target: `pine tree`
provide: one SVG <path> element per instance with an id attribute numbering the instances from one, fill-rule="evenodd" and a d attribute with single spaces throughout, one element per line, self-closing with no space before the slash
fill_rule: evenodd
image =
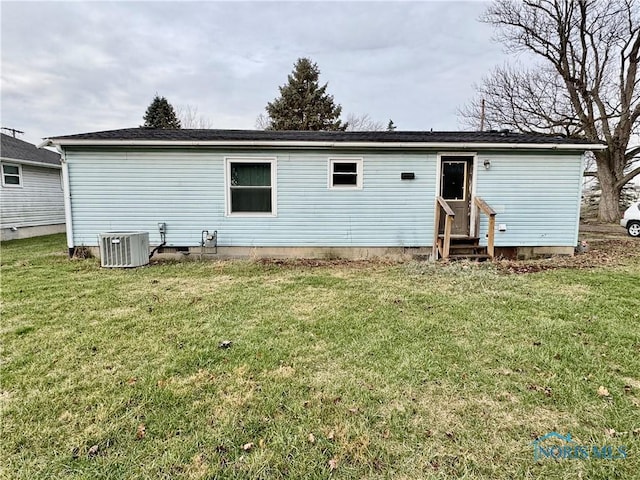
<path id="1" fill-rule="evenodd" d="M 269 130 L 324 130 L 343 131 L 348 126 L 340 121 L 342 106 L 334 104 L 333 96 L 326 93 L 327 85 L 319 86 L 319 76 L 320 72 L 317 65 L 307 58 L 301 58 L 295 63 L 293 72 L 288 76 L 288 84 L 279 87 L 280 97 L 267 104 L 266 108 L 270 121 Z"/>
<path id="2" fill-rule="evenodd" d="M 156 94 L 152 102 L 147 109 L 143 119 L 145 123 L 141 126 L 146 128 L 169 129 L 180 129 L 181 125 L 179 120 L 173 107 L 167 100 L 167 99 Z"/>

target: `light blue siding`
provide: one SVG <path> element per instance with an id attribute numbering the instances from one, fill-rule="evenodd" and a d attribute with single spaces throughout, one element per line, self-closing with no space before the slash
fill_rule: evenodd
<path id="1" fill-rule="evenodd" d="M 156 223 L 166 221 L 168 246 L 195 246 L 199 244 L 202 229 L 217 230 L 220 246 L 430 247 L 433 240 L 434 199 L 436 194 L 437 151 L 344 152 L 312 150 L 226 151 L 208 148 L 170 149 L 111 149 L 106 148 L 87 150 L 68 149 L 65 156 L 69 164 L 74 245 L 97 245 L 98 233 L 117 230 L 149 230 L 151 244 L 161 243 Z M 580 153 L 545 152 L 479 152 L 475 177 L 475 192 L 497 211 L 497 224 L 506 223 L 507 232 L 496 232 L 496 246 L 568 246 L 577 244 L 582 161 Z M 225 157 L 245 157 L 275 158 L 277 167 L 277 217 L 251 217 L 225 216 Z M 363 190 L 332 190 L 328 188 L 329 161 L 331 157 L 363 158 Z M 400 180 L 401 172 L 415 172 L 415 180 Z M 484 241 L 487 226 L 483 216 L 480 234 Z M 485 158 L 492 162 L 488 171 L 483 166 Z"/>
<path id="2" fill-rule="evenodd" d="M 432 246 L 436 161 L 436 153 L 368 153 L 301 151 L 243 152 L 202 149 L 132 151 L 103 149 L 90 151 L 68 150 L 66 156 L 69 166 L 73 224 L 75 245 L 97 245 L 97 235 L 102 232 L 117 230 L 149 230 L 152 245 L 160 242 L 156 223 L 166 221 L 168 246 L 194 246 L 199 244 L 202 229 L 217 230 L 219 246 L 294 246 L 359 247 Z M 277 217 L 237 217 L 225 215 L 224 157 L 274 157 L 277 162 Z M 363 190 L 340 191 L 328 189 L 328 159 L 338 157 L 363 158 Z M 415 172 L 416 180 L 400 180 L 400 172 Z"/>
<path id="3" fill-rule="evenodd" d="M 497 211 L 495 240 L 496 246 L 572 246 L 577 244 L 577 231 L 579 220 L 579 211 L 582 171 L 582 156 L 578 153 L 493 153 L 479 153 L 476 180 L 476 195 L 481 197 Z M 481 237 L 484 238 L 487 230 L 486 218 L 483 214 L 481 225 Z M 506 224 L 507 232 L 498 232 L 498 224 Z M 491 163 L 490 169 L 486 170 L 483 165 L 487 158 Z"/>

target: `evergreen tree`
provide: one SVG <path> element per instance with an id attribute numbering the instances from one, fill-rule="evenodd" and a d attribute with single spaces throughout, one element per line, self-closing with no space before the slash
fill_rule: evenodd
<path id="1" fill-rule="evenodd" d="M 390 119 L 387 126 L 387 131 L 395 131 L 397 127 L 395 126 L 394 122 Z"/>
<path id="2" fill-rule="evenodd" d="M 147 109 L 143 119 L 145 123 L 141 126 L 146 128 L 169 129 L 181 129 L 181 124 L 172 105 L 167 100 L 167 99 L 156 94 L 152 102 Z"/>
<path id="3" fill-rule="evenodd" d="M 266 108 L 270 121 L 269 130 L 324 130 L 343 131 L 348 126 L 340 121 L 342 106 L 334 104 L 333 96 L 326 93 L 327 85 L 319 86 L 319 76 L 320 72 L 317 65 L 307 58 L 301 58 L 295 63 L 293 72 L 288 76 L 288 84 L 279 87 L 280 97 L 267 104 Z"/>

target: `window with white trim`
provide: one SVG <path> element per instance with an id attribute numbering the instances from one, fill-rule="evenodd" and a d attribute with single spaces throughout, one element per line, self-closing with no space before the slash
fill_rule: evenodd
<path id="1" fill-rule="evenodd" d="M 337 159 L 329 159 L 329 188 L 334 189 L 362 189 L 363 181 L 363 159 Z"/>
<path id="2" fill-rule="evenodd" d="M 15 164 L 8 164 L 2 163 L 2 185 L 8 187 L 22 187 L 22 174 L 21 165 Z"/>
<path id="3" fill-rule="evenodd" d="M 276 165 L 274 159 L 247 158 L 227 158 L 226 172 L 227 184 L 227 215 L 237 214 L 242 215 L 276 215 L 276 197 L 275 193 L 276 175 Z"/>

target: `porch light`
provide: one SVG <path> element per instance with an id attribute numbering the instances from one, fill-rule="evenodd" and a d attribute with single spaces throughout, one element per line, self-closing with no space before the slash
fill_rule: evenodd
<path id="1" fill-rule="evenodd" d="M 491 161 L 489 159 L 485 159 L 483 163 L 485 169 L 488 170 L 491 168 Z"/>

